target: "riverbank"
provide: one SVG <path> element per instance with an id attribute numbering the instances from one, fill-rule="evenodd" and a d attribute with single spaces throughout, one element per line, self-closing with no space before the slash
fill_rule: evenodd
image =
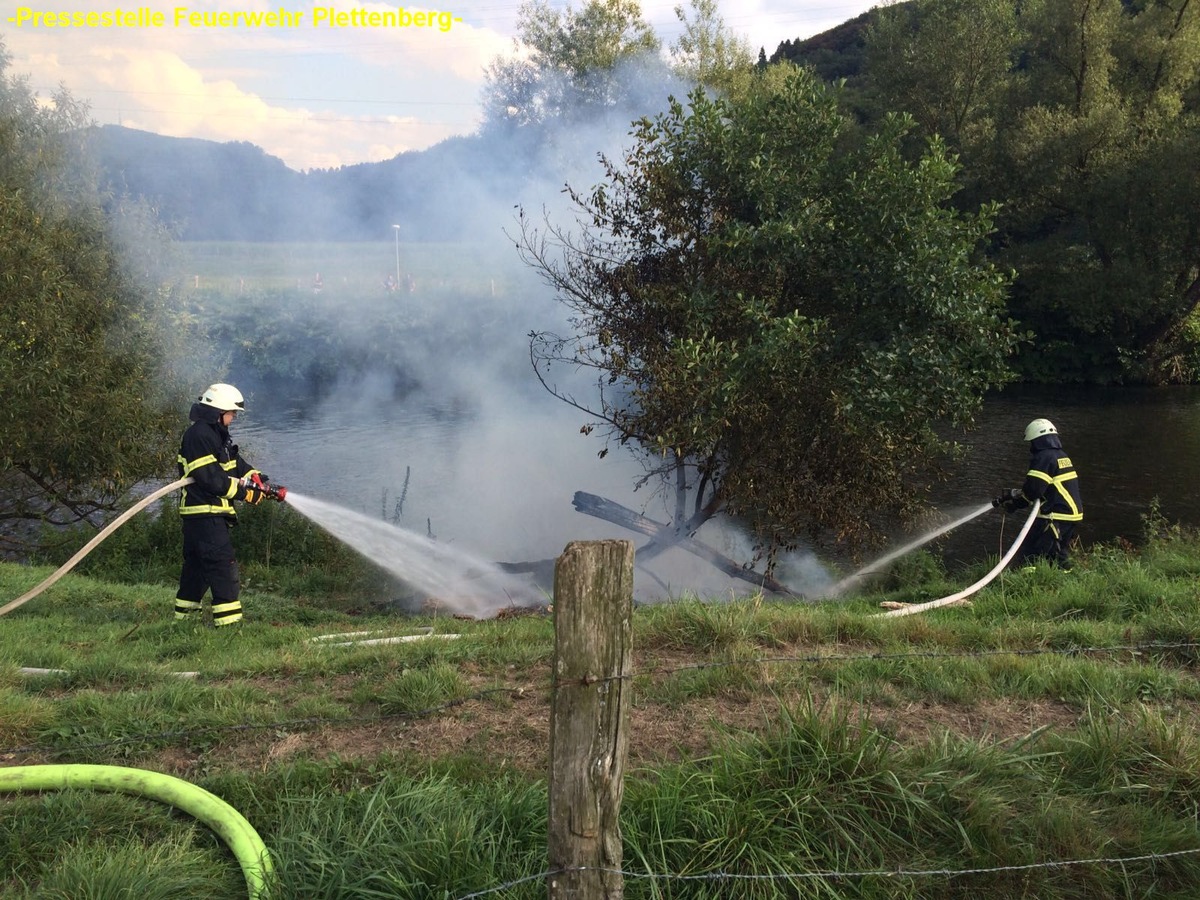
<path id="1" fill-rule="evenodd" d="M 870 593 L 835 605 L 689 601 L 637 609 L 634 622 L 635 680 L 623 825 L 626 897 L 1193 897 L 1200 889 L 1200 747 L 1195 728 L 1200 710 L 1200 539 L 1158 522 L 1143 547 L 1097 546 L 1080 555 L 1074 572 L 1008 573 L 974 598 L 974 605 L 897 619 L 877 618 L 881 602 L 924 602 L 969 584 L 989 566 L 949 575 L 932 555 L 906 557 Z M 226 800 L 250 820 L 273 853 L 281 897 L 542 897 L 546 864 L 546 768 L 554 622 L 534 615 L 478 621 L 347 612 L 308 591 L 246 590 L 247 624 L 231 633 L 173 625 L 170 585 L 109 583 L 74 574 L 0 622 L 0 764 L 95 763 L 140 767 L 186 778 Z M 132 797 L 74 792 L 0 799 L 0 894 L 16 898 L 67 896 L 82 882 L 145 897 L 243 897 L 242 877 L 221 844 L 190 819 Z M 351 645 L 312 638 L 363 631 L 375 636 L 417 635 L 426 629 L 458 639 Z M 52 571 L 1 565 L 0 598 L 17 597 Z"/>

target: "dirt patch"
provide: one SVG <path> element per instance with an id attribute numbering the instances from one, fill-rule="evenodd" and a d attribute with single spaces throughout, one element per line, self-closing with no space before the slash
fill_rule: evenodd
<path id="1" fill-rule="evenodd" d="M 970 738 L 984 743 L 1012 741 L 1026 736 L 1040 729 L 1061 729 L 1074 727 L 1081 713 L 1067 704 L 1042 700 L 1029 701 L 986 699 L 970 705 L 933 703 L 925 701 L 905 704 L 902 708 L 887 710 L 885 714 L 877 710 L 868 711 L 868 716 L 875 726 L 901 743 L 921 743 L 941 734 L 948 733 Z"/>
<path id="2" fill-rule="evenodd" d="M 147 766 L 183 777 L 217 769 L 261 771 L 296 758 L 366 760 L 389 754 L 434 758 L 457 756 L 488 757 L 497 770 L 508 769 L 535 776 L 547 772 L 551 712 L 549 666 L 542 665 L 518 674 L 510 672 L 505 687 L 497 693 L 497 683 L 477 673 L 468 677 L 475 695 L 432 716 L 417 718 L 371 714 L 356 722 L 286 725 L 260 731 L 251 730 L 194 753 L 176 747 L 154 755 Z M 829 715 L 864 720 L 895 742 L 906 745 L 921 744 L 946 733 L 986 743 L 1018 740 L 1039 729 L 1073 728 L 1081 713 L 1070 705 L 1049 701 L 986 699 L 970 705 L 891 701 L 872 706 L 836 698 L 817 687 L 777 692 L 770 698 L 717 695 L 671 704 L 638 698 L 635 690 L 629 725 L 629 768 L 648 767 L 711 755 L 730 734 L 764 734 L 778 722 L 780 706 L 813 706 Z M 330 693 L 348 694 L 355 680 L 347 676 L 329 681 Z M 282 692 L 283 686 L 264 679 L 263 689 Z M 661 658 L 653 661 L 661 672 L 672 667 Z"/>

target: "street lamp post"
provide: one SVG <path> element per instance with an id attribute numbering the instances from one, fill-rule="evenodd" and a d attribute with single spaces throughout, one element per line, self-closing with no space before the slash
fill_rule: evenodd
<path id="1" fill-rule="evenodd" d="M 396 224 L 392 225 L 394 231 L 395 239 L 396 280 L 397 290 L 400 282 L 400 263 L 399 240 L 399 235 L 400 225 Z"/>

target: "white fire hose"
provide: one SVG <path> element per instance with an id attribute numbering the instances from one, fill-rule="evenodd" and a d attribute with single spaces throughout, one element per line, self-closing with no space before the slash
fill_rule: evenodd
<path id="1" fill-rule="evenodd" d="M 169 484 L 150 494 L 131 507 L 103 529 L 62 566 L 44 581 L 28 592 L 0 608 L 0 616 L 16 609 L 35 597 L 53 584 L 69 571 L 113 532 L 135 514 L 156 500 L 175 490 L 185 487 L 194 480 L 190 477 L 186 477 Z"/>
<path id="2" fill-rule="evenodd" d="M 1036 500 L 1026 521 L 1007 552 L 1000 560 L 995 567 L 982 578 L 967 588 L 943 598 L 894 610 L 879 614 L 875 617 L 894 617 L 915 614 L 960 601 L 980 590 L 996 578 L 1016 554 L 1034 522 L 1042 502 Z"/>

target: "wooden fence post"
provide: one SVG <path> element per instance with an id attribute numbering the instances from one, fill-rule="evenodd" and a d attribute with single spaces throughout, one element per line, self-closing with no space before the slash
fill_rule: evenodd
<path id="1" fill-rule="evenodd" d="M 628 745 L 628 712 L 630 692 L 634 544 L 627 540 L 604 540 L 569 543 L 556 562 L 554 584 L 555 649 L 550 745 L 548 864 L 552 873 L 546 881 L 550 900 L 619 900 L 623 899 L 622 848 L 619 818 Z M 585 871 L 557 871 L 585 867 Z"/>

